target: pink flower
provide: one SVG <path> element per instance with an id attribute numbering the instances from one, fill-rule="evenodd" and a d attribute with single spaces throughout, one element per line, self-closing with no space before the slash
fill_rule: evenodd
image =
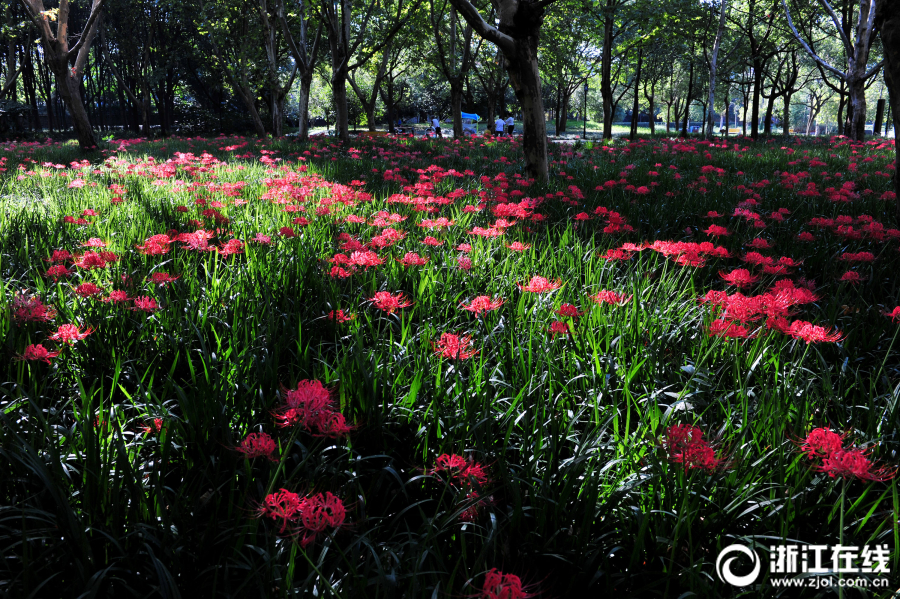
<path id="1" fill-rule="evenodd" d="M 243 454 L 248 459 L 252 459 L 258 457 L 264 457 L 272 461 L 275 461 L 272 455 L 276 448 L 275 442 L 267 433 L 250 433 L 235 450 Z"/>
<path id="2" fill-rule="evenodd" d="M 536 293 L 540 293 L 552 291 L 558 289 L 562 284 L 561 278 L 552 282 L 543 277 L 537 276 L 533 276 L 529 282 L 525 285 L 518 283 L 517 284 L 522 291 Z"/>
<path id="3" fill-rule="evenodd" d="M 395 311 L 413 305 L 413 303 L 407 299 L 401 291 L 395 295 L 385 291 L 381 291 L 376 293 L 369 301 L 377 308 L 391 314 Z"/>
<path id="4" fill-rule="evenodd" d="M 488 296 L 476 296 L 467 306 L 464 302 L 459 305 L 460 309 L 469 311 L 477 315 L 485 313 L 489 311 L 495 310 L 502 306 L 504 302 L 502 298 L 496 298 L 492 299 Z"/>
<path id="5" fill-rule="evenodd" d="M 39 360 L 51 364 L 50 359 L 58 356 L 60 352 L 52 352 L 48 350 L 42 345 L 36 345 L 32 344 L 27 346 L 23 354 L 17 357 L 19 360 L 28 361 L 34 361 Z"/>
<path id="6" fill-rule="evenodd" d="M 803 321 L 793 321 L 788 331 L 788 335 L 795 338 L 804 340 L 807 344 L 811 343 L 826 342 L 830 343 L 840 341 L 843 337 L 839 331 L 830 331 L 826 328 Z"/>
<path id="7" fill-rule="evenodd" d="M 134 299 L 134 306 L 132 310 L 150 313 L 160 309 L 155 299 L 148 296 L 141 296 Z"/>
<path id="8" fill-rule="evenodd" d="M 57 331 L 49 337 L 52 340 L 70 344 L 82 340 L 92 333 L 94 329 L 88 328 L 83 331 L 75 324 L 64 324 L 59 326 Z"/>
<path id="9" fill-rule="evenodd" d="M 600 304 L 623 305 L 631 300 L 632 296 L 628 296 L 612 291 L 606 290 L 602 290 L 589 297 L 595 303 Z"/>
<path id="10" fill-rule="evenodd" d="M 482 599 L 524 599 L 532 595 L 526 593 L 519 577 L 512 574 L 506 574 L 501 572 L 495 568 L 485 574 L 485 580 L 480 597 Z"/>
<path id="11" fill-rule="evenodd" d="M 829 456 L 835 452 L 842 449 L 843 435 L 839 435 L 826 427 L 813 429 L 801 445 L 801 450 L 805 452 L 809 458 Z"/>
<path id="12" fill-rule="evenodd" d="M 471 336 L 467 335 L 460 335 L 449 333 L 442 333 L 438 342 L 432 342 L 435 354 L 450 359 L 467 359 L 479 353 L 479 350 L 474 349 Z"/>

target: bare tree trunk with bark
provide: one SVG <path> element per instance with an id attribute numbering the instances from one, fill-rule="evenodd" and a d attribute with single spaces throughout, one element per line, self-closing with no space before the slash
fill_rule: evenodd
<path id="1" fill-rule="evenodd" d="M 97 32 L 98 22 L 105 0 L 93 0 L 89 17 L 77 43 L 70 48 L 68 27 L 69 7 L 69 0 L 60 0 L 56 16 L 57 25 L 55 35 L 51 28 L 49 12 L 45 11 L 43 0 L 20 0 L 39 32 L 46 65 L 56 78 L 58 93 L 63 100 L 72 118 L 75 130 L 81 149 L 96 149 L 97 143 L 81 94 L 81 82 L 90 47 Z M 74 59 L 74 66 L 69 65 Z"/>

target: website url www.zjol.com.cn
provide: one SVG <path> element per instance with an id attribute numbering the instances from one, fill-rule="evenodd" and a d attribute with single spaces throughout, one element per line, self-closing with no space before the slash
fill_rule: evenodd
<path id="1" fill-rule="evenodd" d="M 774 587 L 781 588 L 827 589 L 832 588 L 888 589 L 891 572 L 889 566 L 891 555 L 887 544 L 858 546 L 844 545 L 796 545 L 786 544 L 769 546 L 768 583 Z M 722 550 L 716 560 L 716 572 L 722 582 L 739 587 L 747 587 L 760 581 L 764 563 L 754 550 L 743 544 L 732 544 Z"/>

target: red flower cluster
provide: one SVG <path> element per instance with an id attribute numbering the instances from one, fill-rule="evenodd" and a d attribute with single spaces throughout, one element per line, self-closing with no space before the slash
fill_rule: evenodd
<path id="1" fill-rule="evenodd" d="M 529 282 L 524 285 L 517 283 L 517 284 L 522 291 L 537 293 L 548 292 L 558 289 L 562 283 L 560 278 L 552 282 L 545 278 L 540 276 L 533 276 Z"/>
<path id="2" fill-rule="evenodd" d="M 375 293 L 375 295 L 368 300 L 377 308 L 391 314 L 395 311 L 406 307 L 413 306 L 412 302 L 405 298 L 401 291 L 395 295 L 385 291 Z"/>
<path id="3" fill-rule="evenodd" d="M 264 457 L 272 461 L 275 461 L 272 455 L 276 448 L 275 442 L 267 433 L 250 433 L 235 450 L 241 453 L 248 459 L 252 459 L 258 457 Z"/>
<path id="4" fill-rule="evenodd" d="M 466 491 L 466 500 L 477 500 L 480 496 L 480 492 L 489 481 L 487 473 L 483 466 L 474 462 L 467 462 L 463 456 L 452 454 L 441 454 L 436 461 L 436 465 L 431 474 L 445 473 L 449 477 L 448 482 L 452 485 L 459 486 L 461 490 Z M 490 501 L 482 499 L 475 502 L 460 515 L 460 519 L 464 521 L 473 521 L 482 505 Z"/>
<path id="5" fill-rule="evenodd" d="M 432 342 L 435 354 L 450 359 L 467 359 L 479 353 L 479 350 L 474 349 L 471 336 L 465 335 L 459 335 L 448 333 L 442 333 L 438 342 Z"/>
<path id="6" fill-rule="evenodd" d="M 48 350 L 42 345 L 31 344 L 27 346 L 23 354 L 17 357 L 19 360 L 28 361 L 34 361 L 39 360 L 51 364 L 50 359 L 58 356 L 60 352 L 52 352 Z"/>
<path id="7" fill-rule="evenodd" d="M 52 307 L 43 304 L 39 296 L 28 296 L 21 294 L 17 294 L 13 299 L 10 307 L 12 312 L 12 317 L 17 323 L 30 322 L 47 322 L 53 319 L 57 313 Z"/>
<path id="8" fill-rule="evenodd" d="M 342 500 L 329 492 L 316 494 L 302 498 L 296 493 L 282 489 L 277 492 L 266 496 L 258 511 L 259 516 L 271 518 L 281 524 L 279 533 L 283 533 L 290 528 L 292 533 L 301 535 L 300 545 L 305 548 L 315 541 L 316 537 L 328 528 L 339 529 L 344 523 L 346 516 L 346 510 Z"/>
<path id="9" fill-rule="evenodd" d="M 477 315 L 486 313 L 486 312 L 495 310 L 502 306 L 504 302 L 502 298 L 498 298 L 492 299 L 488 296 L 477 296 L 467 305 L 463 302 L 459 305 L 460 309 L 469 311 Z"/>
<path id="10" fill-rule="evenodd" d="M 613 291 L 605 290 L 601 290 L 588 298 L 598 304 L 623 305 L 631 300 L 632 296 L 618 293 Z"/>
<path id="11" fill-rule="evenodd" d="M 685 472 L 689 469 L 697 469 L 714 470 L 724 463 L 721 458 L 716 458 L 714 451 L 703 437 L 703 433 L 699 428 L 686 424 L 681 424 L 668 427 L 664 443 L 671 462 L 684 464 Z"/>
<path id="12" fill-rule="evenodd" d="M 299 426 L 317 435 L 333 438 L 341 437 L 349 433 L 353 428 L 345 422 L 344 415 L 334 409 L 330 392 L 317 380 L 300 380 L 296 389 L 282 388 L 285 398 L 284 405 L 273 413 L 280 427 Z"/>
<path id="13" fill-rule="evenodd" d="M 485 574 L 485 581 L 482 588 L 481 599 L 524 599 L 531 596 L 530 594 L 525 592 L 521 581 L 519 577 L 513 574 L 506 574 L 501 572 L 495 568 Z"/>
<path id="14" fill-rule="evenodd" d="M 816 465 L 816 470 L 827 473 L 831 478 L 854 478 L 866 481 L 886 481 L 892 479 L 897 473 L 896 468 L 876 467 L 868 457 L 869 451 L 861 448 L 843 448 L 844 436 L 839 435 L 828 428 L 813 429 L 801 445 L 801 450 L 805 452 L 810 459 L 822 459 L 821 465 Z"/>

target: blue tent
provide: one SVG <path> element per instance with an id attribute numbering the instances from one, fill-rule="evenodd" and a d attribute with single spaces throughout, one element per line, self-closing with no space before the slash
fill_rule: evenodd
<path id="1" fill-rule="evenodd" d="M 468 113 L 461 112 L 461 118 L 466 119 L 470 119 L 477 122 L 480 121 L 480 116 L 476 114 Z"/>

